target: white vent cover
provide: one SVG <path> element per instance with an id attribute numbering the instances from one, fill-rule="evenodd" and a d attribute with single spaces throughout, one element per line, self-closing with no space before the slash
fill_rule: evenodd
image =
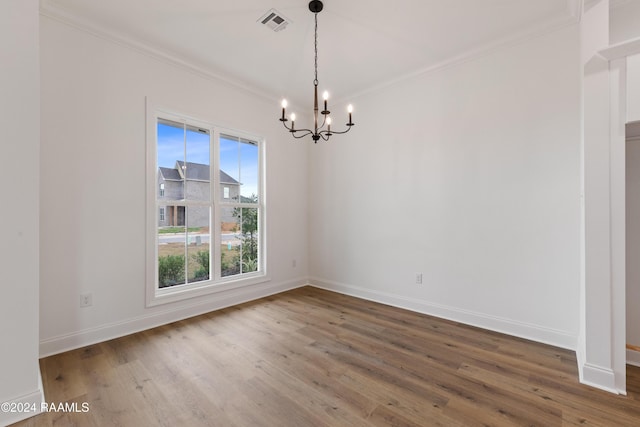
<path id="1" fill-rule="evenodd" d="M 257 22 L 266 26 L 276 32 L 278 32 L 286 28 L 286 27 L 291 21 L 285 17 L 279 12 L 274 9 L 271 9 L 260 18 Z"/>

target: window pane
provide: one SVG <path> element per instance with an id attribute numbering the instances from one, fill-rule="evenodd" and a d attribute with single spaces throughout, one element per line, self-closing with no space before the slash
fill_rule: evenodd
<path id="1" fill-rule="evenodd" d="M 239 210 L 241 219 L 241 233 L 239 237 L 241 244 L 241 261 L 242 273 L 253 272 L 258 271 L 258 250 L 259 246 L 258 237 L 258 208 L 242 208 L 235 211 Z"/>
<path id="2" fill-rule="evenodd" d="M 160 119 L 159 118 L 157 126 L 157 155 L 159 199 L 182 200 L 184 197 L 184 186 L 179 167 L 184 161 L 185 149 L 184 150 L 185 130 L 183 124 Z"/>
<path id="3" fill-rule="evenodd" d="M 187 274 L 188 282 L 195 282 L 209 280 L 210 276 L 210 234 L 209 230 L 210 218 L 210 207 L 205 207 L 196 206 L 187 208 L 188 215 L 187 222 L 188 226 L 187 233 L 187 254 L 188 258 L 187 267 Z"/>
<path id="4" fill-rule="evenodd" d="M 240 177 L 242 202 L 246 203 L 251 202 L 258 202 L 258 187 L 259 169 L 258 148 L 257 144 L 244 140 L 242 140 L 240 144 Z"/>
<path id="5" fill-rule="evenodd" d="M 225 135 L 220 135 L 220 186 L 225 187 L 229 187 L 229 193 L 230 197 L 224 200 L 224 189 L 220 191 L 222 200 L 228 201 L 239 201 L 240 188 L 240 163 L 239 158 L 240 154 L 238 138 Z"/>
<path id="6" fill-rule="evenodd" d="M 221 209 L 221 247 L 220 253 L 221 273 L 222 277 L 240 274 L 240 221 L 238 209 L 224 205 Z"/>
<path id="7" fill-rule="evenodd" d="M 162 288 L 171 286 L 180 285 L 185 283 L 185 245 L 184 206 L 168 206 L 165 210 L 165 218 L 169 219 L 171 223 L 182 214 L 182 225 L 158 226 L 158 287 Z"/>
<path id="8" fill-rule="evenodd" d="M 184 173 L 186 178 L 186 200 L 206 201 L 210 200 L 210 136 L 208 130 L 190 126 L 186 127 L 186 165 L 182 164 Z"/>

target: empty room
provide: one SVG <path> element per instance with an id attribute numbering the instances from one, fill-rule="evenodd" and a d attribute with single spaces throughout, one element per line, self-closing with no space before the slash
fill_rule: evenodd
<path id="1" fill-rule="evenodd" d="M 0 426 L 640 426 L 640 0 L 233 0 L 4 0 L 0 18 L 0 87 L 4 189 L 2 255 Z"/>

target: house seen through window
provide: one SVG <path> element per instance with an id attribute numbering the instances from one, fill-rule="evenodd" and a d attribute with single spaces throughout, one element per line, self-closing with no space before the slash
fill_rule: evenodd
<path id="1" fill-rule="evenodd" d="M 204 127 L 162 118 L 157 118 L 156 164 L 157 196 L 157 227 L 156 290 L 198 284 L 213 284 L 260 273 L 262 269 L 262 236 L 261 218 L 263 214 L 261 195 L 260 164 L 260 144 L 256 141 L 236 135 L 231 132 L 223 133 L 212 127 Z"/>

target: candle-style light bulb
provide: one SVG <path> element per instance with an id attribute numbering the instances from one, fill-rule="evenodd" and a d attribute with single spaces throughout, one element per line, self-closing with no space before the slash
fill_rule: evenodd
<path id="1" fill-rule="evenodd" d="M 291 113 L 290 118 L 292 123 L 291 125 L 291 129 L 293 132 L 294 128 L 296 116 L 295 113 Z"/>
<path id="2" fill-rule="evenodd" d="M 287 101 L 288 100 L 284 99 L 282 101 L 282 116 L 281 121 L 285 122 L 284 121 L 286 120 L 285 116 L 285 112 L 287 105 Z"/>
<path id="3" fill-rule="evenodd" d="M 349 121 L 348 124 L 351 125 L 352 125 L 352 117 L 353 107 L 350 103 L 347 108 L 348 113 L 349 117 Z"/>
<path id="4" fill-rule="evenodd" d="M 330 134 L 332 119 L 331 117 L 327 117 L 327 121 L 326 119 L 327 125 L 327 130 L 329 134 Z"/>
<path id="5" fill-rule="evenodd" d="M 329 96 L 329 95 L 328 91 L 324 91 L 323 95 L 324 105 L 324 112 L 328 112 L 327 103 Z"/>

